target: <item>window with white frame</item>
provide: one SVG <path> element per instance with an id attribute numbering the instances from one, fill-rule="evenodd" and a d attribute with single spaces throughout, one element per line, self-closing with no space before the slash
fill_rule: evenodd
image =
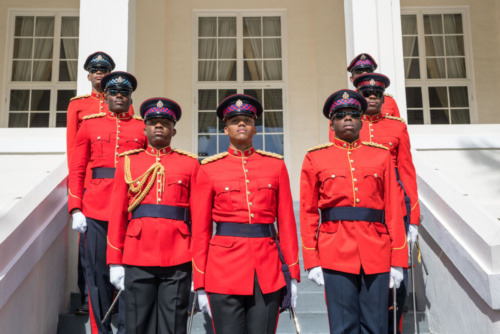
<path id="1" fill-rule="evenodd" d="M 283 36 L 283 13 L 260 15 L 243 13 L 239 13 L 219 15 L 198 13 L 195 17 L 197 29 L 196 50 L 195 108 L 197 112 L 197 141 L 198 155 L 202 158 L 227 150 L 229 146 L 229 139 L 224 133 L 224 124 L 216 117 L 216 107 L 225 98 L 233 94 L 241 93 L 256 97 L 264 106 L 264 114 L 256 120 L 257 132 L 253 140 L 254 147 L 283 155 L 285 151 L 284 144 L 285 76 L 283 63 L 284 57 L 282 50 Z"/>
<path id="2" fill-rule="evenodd" d="M 8 67 L 6 71 L 5 85 L 6 89 L 6 117 L 2 117 L 4 126 L 13 127 L 66 127 L 66 111 L 70 98 L 76 95 L 79 24 L 79 18 L 76 13 L 58 12 L 46 12 L 35 13 L 31 12 L 11 12 L 8 45 Z"/>
<path id="3" fill-rule="evenodd" d="M 472 98 L 474 90 L 470 60 L 470 46 L 468 20 L 468 12 L 463 9 L 420 9 L 402 10 L 402 31 L 408 119 L 408 124 L 469 124 L 475 120 L 475 111 L 472 104 Z"/>

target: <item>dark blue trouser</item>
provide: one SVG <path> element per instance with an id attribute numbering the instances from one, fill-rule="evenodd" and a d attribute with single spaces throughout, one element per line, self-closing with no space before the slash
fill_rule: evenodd
<path id="1" fill-rule="evenodd" d="M 107 238 L 107 232 L 108 222 L 94 219 L 87 217 L 86 248 L 85 246 L 86 262 L 86 268 L 88 292 L 95 322 L 98 328 L 98 334 L 113 334 L 110 324 L 111 317 L 108 318 L 103 326 L 101 322 L 112 303 L 115 293 L 115 288 L 110 282 L 109 270 L 106 260 Z M 123 334 L 125 330 L 124 307 L 120 307 L 124 304 L 124 294 L 122 294 L 119 301 L 118 330 L 117 334 Z"/>
<path id="2" fill-rule="evenodd" d="M 408 268 L 403 270 L 404 275 L 404 279 L 401 283 L 400 287 L 396 291 L 396 300 L 398 309 L 396 313 L 397 321 L 397 334 L 401 334 L 400 328 L 400 324 L 404 310 L 405 301 L 406 301 L 408 282 Z M 388 334 L 394 334 L 393 314 L 392 310 L 388 312 L 389 317 L 388 320 Z M 389 289 L 389 305 L 393 305 L 393 296 L 392 289 Z"/>
<path id="3" fill-rule="evenodd" d="M 86 281 L 85 266 L 86 268 L 85 257 L 85 233 L 79 233 L 78 266 L 78 287 L 80 291 L 81 303 L 83 304 L 88 301 L 88 291 Z"/>
<path id="4" fill-rule="evenodd" d="M 360 274 L 353 274 L 332 270 L 324 269 L 325 291 L 330 329 L 330 334 L 387 334 L 388 293 L 389 287 L 389 272 L 385 273 L 366 275 L 362 268 Z"/>

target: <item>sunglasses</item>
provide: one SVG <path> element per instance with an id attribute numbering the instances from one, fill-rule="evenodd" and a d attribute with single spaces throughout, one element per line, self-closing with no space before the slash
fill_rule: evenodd
<path id="1" fill-rule="evenodd" d="M 382 91 L 364 90 L 360 93 L 364 96 L 362 97 L 369 98 L 371 96 L 376 96 L 374 97 L 378 99 L 382 98 L 383 94 L 383 92 Z"/>
<path id="2" fill-rule="evenodd" d="M 362 113 L 361 111 L 356 110 L 353 110 L 349 111 L 338 111 L 333 114 L 333 118 L 334 118 L 338 120 L 344 119 L 348 114 L 351 118 L 355 119 L 359 119 L 361 117 Z"/>
<path id="3" fill-rule="evenodd" d="M 111 71 L 107 68 L 101 67 L 92 67 L 88 69 L 91 74 L 94 74 L 98 72 L 100 72 L 104 74 L 108 73 Z"/>
<path id="4" fill-rule="evenodd" d="M 365 73 L 373 73 L 374 71 L 374 69 L 372 68 L 357 68 L 352 71 L 352 74 L 357 75 Z"/>
<path id="5" fill-rule="evenodd" d="M 123 90 L 113 89 L 109 89 L 105 92 L 108 94 L 112 96 L 117 96 L 119 94 L 123 97 L 127 97 L 131 95 L 131 91 L 129 90 Z"/>

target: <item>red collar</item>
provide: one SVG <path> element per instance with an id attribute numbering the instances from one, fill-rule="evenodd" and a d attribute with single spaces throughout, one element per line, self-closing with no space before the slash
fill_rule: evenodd
<path id="1" fill-rule="evenodd" d="M 245 157 L 249 157 L 255 153 L 255 148 L 253 147 L 250 148 L 244 151 L 242 151 L 231 148 L 228 149 L 229 154 L 234 157 L 241 157 L 241 158 Z"/>
<path id="2" fill-rule="evenodd" d="M 347 142 L 337 138 L 334 138 L 333 143 L 335 146 L 340 148 L 347 149 L 355 149 L 360 147 L 361 145 L 361 140 L 359 139 L 351 143 Z"/>
<path id="3" fill-rule="evenodd" d="M 107 116 L 114 119 L 118 118 L 119 119 L 130 119 L 131 117 L 129 113 L 130 112 L 119 113 L 115 113 L 108 110 L 109 111 L 106 111 Z"/>
<path id="4" fill-rule="evenodd" d="M 369 122 L 377 122 L 383 119 L 384 117 L 380 112 L 378 113 L 373 115 L 363 114 L 362 117 L 362 121 Z"/>
<path id="5" fill-rule="evenodd" d="M 99 100 L 103 100 L 104 98 L 104 91 L 103 93 L 99 93 L 92 91 L 91 93 L 91 97 Z"/>
<path id="6" fill-rule="evenodd" d="M 160 149 L 157 149 L 149 145 L 148 144 L 147 152 L 148 154 L 153 155 L 161 156 L 169 154 L 172 150 L 170 146 L 165 147 Z"/>

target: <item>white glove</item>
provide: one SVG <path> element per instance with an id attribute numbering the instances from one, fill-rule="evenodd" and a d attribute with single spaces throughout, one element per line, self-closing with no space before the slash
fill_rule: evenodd
<path id="1" fill-rule="evenodd" d="M 125 290 L 124 283 L 124 275 L 125 275 L 123 266 L 115 264 L 111 264 L 110 267 L 110 281 L 117 289 L 121 290 Z"/>
<path id="2" fill-rule="evenodd" d="M 72 229 L 80 233 L 85 233 L 87 229 L 86 217 L 84 216 L 82 212 L 79 211 L 72 214 Z"/>
<path id="3" fill-rule="evenodd" d="M 291 279 L 291 303 L 293 308 L 296 308 L 297 302 L 297 294 L 298 296 L 297 280 L 295 279 Z"/>
<path id="4" fill-rule="evenodd" d="M 208 297 L 205 290 L 203 289 L 199 289 L 198 292 L 197 296 L 198 298 L 198 303 L 200 311 L 204 312 L 209 314 L 210 317 L 212 317 L 208 299 Z"/>
<path id="5" fill-rule="evenodd" d="M 324 285 L 324 279 L 322 270 L 320 266 L 316 266 L 318 267 L 314 267 L 308 270 L 308 279 L 312 280 L 314 282 L 318 285 L 320 286 Z"/>
<path id="6" fill-rule="evenodd" d="M 410 243 L 415 243 L 417 239 L 418 233 L 418 226 L 413 224 L 410 224 L 407 236 L 407 242 Z"/>
<path id="7" fill-rule="evenodd" d="M 403 271 L 402 267 L 391 267 L 390 272 L 390 282 L 389 286 L 391 289 L 395 286 L 397 288 L 399 288 L 401 283 L 402 282 L 404 277 L 403 275 Z"/>

